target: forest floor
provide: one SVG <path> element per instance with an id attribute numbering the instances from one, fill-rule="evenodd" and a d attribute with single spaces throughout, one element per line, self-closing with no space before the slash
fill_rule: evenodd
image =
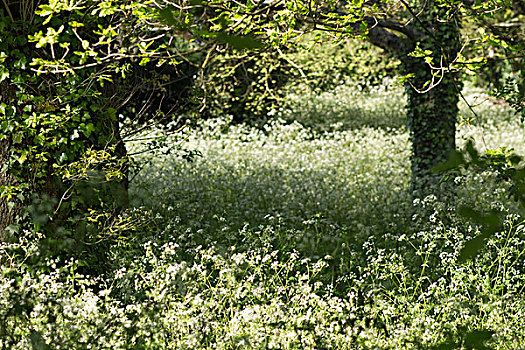
<path id="1" fill-rule="evenodd" d="M 278 118 L 261 127 L 231 124 L 227 118 L 200 122 L 199 127 L 172 135 L 160 153 L 136 158 L 140 171 L 131 185 L 132 208 L 125 213 L 118 228 L 122 238 L 111 248 L 111 273 L 96 279 L 75 273 L 79 265 L 72 260 L 66 268 L 37 275 L 28 272 L 18 283 L 20 295 L 30 291 L 34 305 L 30 317 L 7 328 L 13 333 L 12 349 L 38 348 L 37 344 L 49 344 L 50 348 L 139 349 L 406 349 L 410 348 L 439 349 L 522 349 L 525 345 L 525 225 L 516 204 L 508 196 L 509 186 L 493 172 L 462 171 L 449 179 L 458 188 L 454 202 L 441 202 L 432 196 L 414 201 L 410 192 L 410 157 L 409 138 L 404 123 L 402 90 L 381 88 L 368 93 L 345 93 L 344 86 L 337 91 L 309 97 L 290 96 L 289 104 L 274 113 Z M 507 107 L 490 102 L 482 92 L 472 88 L 464 93 L 480 117 L 472 122 L 470 110 L 463 104 L 457 139 L 460 148 L 471 138 L 479 150 L 513 148 L 517 154 L 525 155 L 525 126 Z M 482 212 L 499 209 L 505 217 L 504 225 L 490 238 L 476 259 L 460 261 L 461 247 L 484 228 L 456 214 L 461 204 Z M 0 284 L 0 305 L 9 306 L 15 294 L 6 292 L 14 283 L 4 276 Z M 137 151 L 145 145 L 129 143 L 130 150 Z"/>

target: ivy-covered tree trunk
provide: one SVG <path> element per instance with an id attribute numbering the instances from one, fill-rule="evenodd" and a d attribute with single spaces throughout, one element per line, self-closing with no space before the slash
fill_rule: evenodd
<path id="1" fill-rule="evenodd" d="M 423 197 L 429 194 L 440 195 L 439 184 L 442 176 L 432 171 L 435 166 L 446 161 L 456 146 L 455 139 L 459 97 L 461 85 L 458 79 L 458 74 L 452 71 L 453 62 L 461 48 L 459 26 L 459 20 L 449 13 L 436 1 L 429 1 L 426 5 L 426 10 L 422 12 L 418 22 L 424 26 L 419 30 L 429 33 L 424 39 L 417 44 L 418 49 L 425 57 L 412 57 L 418 55 L 406 56 L 403 62 L 406 73 L 412 75 L 411 86 L 408 90 L 407 120 L 412 146 L 411 168 L 412 172 L 412 191 L 416 197 Z"/>
<path id="2" fill-rule="evenodd" d="M 10 173 L 8 167 L 11 155 L 11 144 L 9 135 L 0 135 L 0 242 L 6 238 L 4 232 L 7 227 L 14 222 L 19 206 L 15 206 L 13 202 L 8 197 L 9 187 L 16 185 L 15 178 Z M 15 94 L 13 86 L 6 81 L 0 82 L 0 103 L 10 104 L 14 98 Z"/>
<path id="3" fill-rule="evenodd" d="M 9 143 L 5 140 L 0 141 L 0 189 L 6 186 L 14 185 L 16 180 L 11 176 L 7 170 L 7 164 L 9 160 L 9 148 L 10 150 Z M 14 207 L 9 205 L 8 202 L 7 196 L 0 196 L 0 241 L 3 241 L 5 238 L 4 230 L 13 222 L 16 215 L 16 211 Z"/>
<path id="4" fill-rule="evenodd" d="M 435 166 L 446 161 L 456 146 L 455 139 L 458 110 L 459 93 L 452 76 L 445 76 L 439 85 L 424 93 L 419 92 L 411 88 L 408 93 L 407 116 L 407 123 L 410 133 L 412 148 L 411 168 L 412 172 L 412 188 L 416 196 L 424 196 L 435 192 L 442 176 L 432 171 Z M 429 78 L 424 76 L 429 71 L 419 63 L 414 61 L 414 65 L 406 69 L 420 76 L 414 81 L 424 84 Z"/>

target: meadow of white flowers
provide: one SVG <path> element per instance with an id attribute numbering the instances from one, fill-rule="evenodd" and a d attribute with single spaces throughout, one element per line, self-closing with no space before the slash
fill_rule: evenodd
<path id="1" fill-rule="evenodd" d="M 136 160 L 143 168 L 132 183 L 133 206 L 123 217 L 122 239 L 111 249 L 112 273 L 95 278 L 78 274 L 78 262 L 45 261 L 37 272 L 27 267 L 33 256 L 38 255 L 38 233 L 28 232 L 24 242 L 0 245 L 4 262 L 0 279 L 0 349 L 300 349 L 523 348 L 525 341 L 524 257 L 525 226 L 507 192 L 507 187 L 492 173 L 465 173 L 450 180 L 457 184 L 458 202 L 480 210 L 501 209 L 507 212 L 505 224 L 475 260 L 458 263 L 459 252 L 466 239 L 474 237 L 481 228 L 456 216 L 455 208 L 432 197 L 414 201 L 410 193 L 409 139 L 403 123 L 403 94 L 401 88 L 346 94 L 342 86 L 337 92 L 312 97 L 309 101 L 291 95 L 289 103 L 263 128 L 229 124 L 229 118 L 205 121 L 197 128 L 171 136 L 170 147 L 198 152 L 191 162 L 181 158 L 179 152 L 145 156 Z M 480 119 L 459 126 L 458 145 L 473 137 L 478 148 L 514 147 L 517 153 L 525 155 L 525 128 L 504 106 L 485 103 L 475 107 Z M 465 95 L 474 105 L 488 97 L 471 88 Z M 471 116 L 467 107 L 461 107 L 466 120 Z M 137 144 L 129 144 L 133 151 L 141 147 Z"/>

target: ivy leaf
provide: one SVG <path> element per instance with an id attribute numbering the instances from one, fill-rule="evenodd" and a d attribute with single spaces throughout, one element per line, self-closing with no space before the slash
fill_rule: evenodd
<path id="1" fill-rule="evenodd" d="M 22 143 L 23 138 L 23 134 L 20 132 L 16 133 L 13 137 L 13 144 L 17 144 Z"/>
<path id="2" fill-rule="evenodd" d="M 95 125 L 94 127 L 93 123 L 89 123 L 84 126 L 82 131 L 85 136 L 85 137 L 89 137 L 95 129 Z"/>
<path id="3" fill-rule="evenodd" d="M 80 136 L 77 129 L 76 128 L 73 132 L 73 133 L 70 137 L 71 140 L 74 140 L 79 138 Z"/>
<path id="4" fill-rule="evenodd" d="M 27 159 L 28 153 L 30 153 L 26 150 L 23 150 L 17 160 L 20 164 L 23 164 Z"/>
<path id="5" fill-rule="evenodd" d="M 6 67 L 2 66 L 0 66 L 0 82 L 4 81 L 5 79 L 9 78 L 10 74 L 8 69 Z"/>

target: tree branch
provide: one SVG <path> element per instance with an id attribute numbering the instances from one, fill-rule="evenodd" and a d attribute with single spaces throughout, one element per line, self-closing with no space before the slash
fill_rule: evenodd
<path id="1" fill-rule="evenodd" d="M 379 21 L 371 16 L 364 19 L 368 26 L 368 33 L 366 37 L 372 44 L 397 55 L 404 55 L 412 50 L 411 37 L 418 38 L 422 37 L 421 33 L 415 31 L 408 27 L 404 27 L 400 24 L 390 21 Z M 298 20 L 314 25 L 314 28 L 323 30 L 322 27 L 329 28 L 324 30 L 341 33 L 354 34 L 361 32 L 361 22 L 354 22 L 346 24 L 343 28 L 341 24 L 328 21 L 320 21 L 310 17 L 297 16 Z M 390 30 L 395 30 L 406 35 L 411 40 L 406 40 L 391 32 Z"/>
<path id="2" fill-rule="evenodd" d="M 462 0 L 462 3 L 467 6 L 471 6 L 475 4 L 476 2 L 480 1 L 482 3 L 488 2 L 490 0 Z"/>
<path id="3" fill-rule="evenodd" d="M 380 20 L 377 22 L 377 26 L 388 29 L 396 31 L 405 35 L 413 41 L 418 41 L 424 38 L 426 35 L 413 27 L 389 20 Z"/>
<path id="4" fill-rule="evenodd" d="M 384 28 L 379 26 L 371 27 L 367 36 L 371 43 L 385 50 L 400 56 L 410 52 L 412 49 L 412 45 L 398 36 Z"/>

